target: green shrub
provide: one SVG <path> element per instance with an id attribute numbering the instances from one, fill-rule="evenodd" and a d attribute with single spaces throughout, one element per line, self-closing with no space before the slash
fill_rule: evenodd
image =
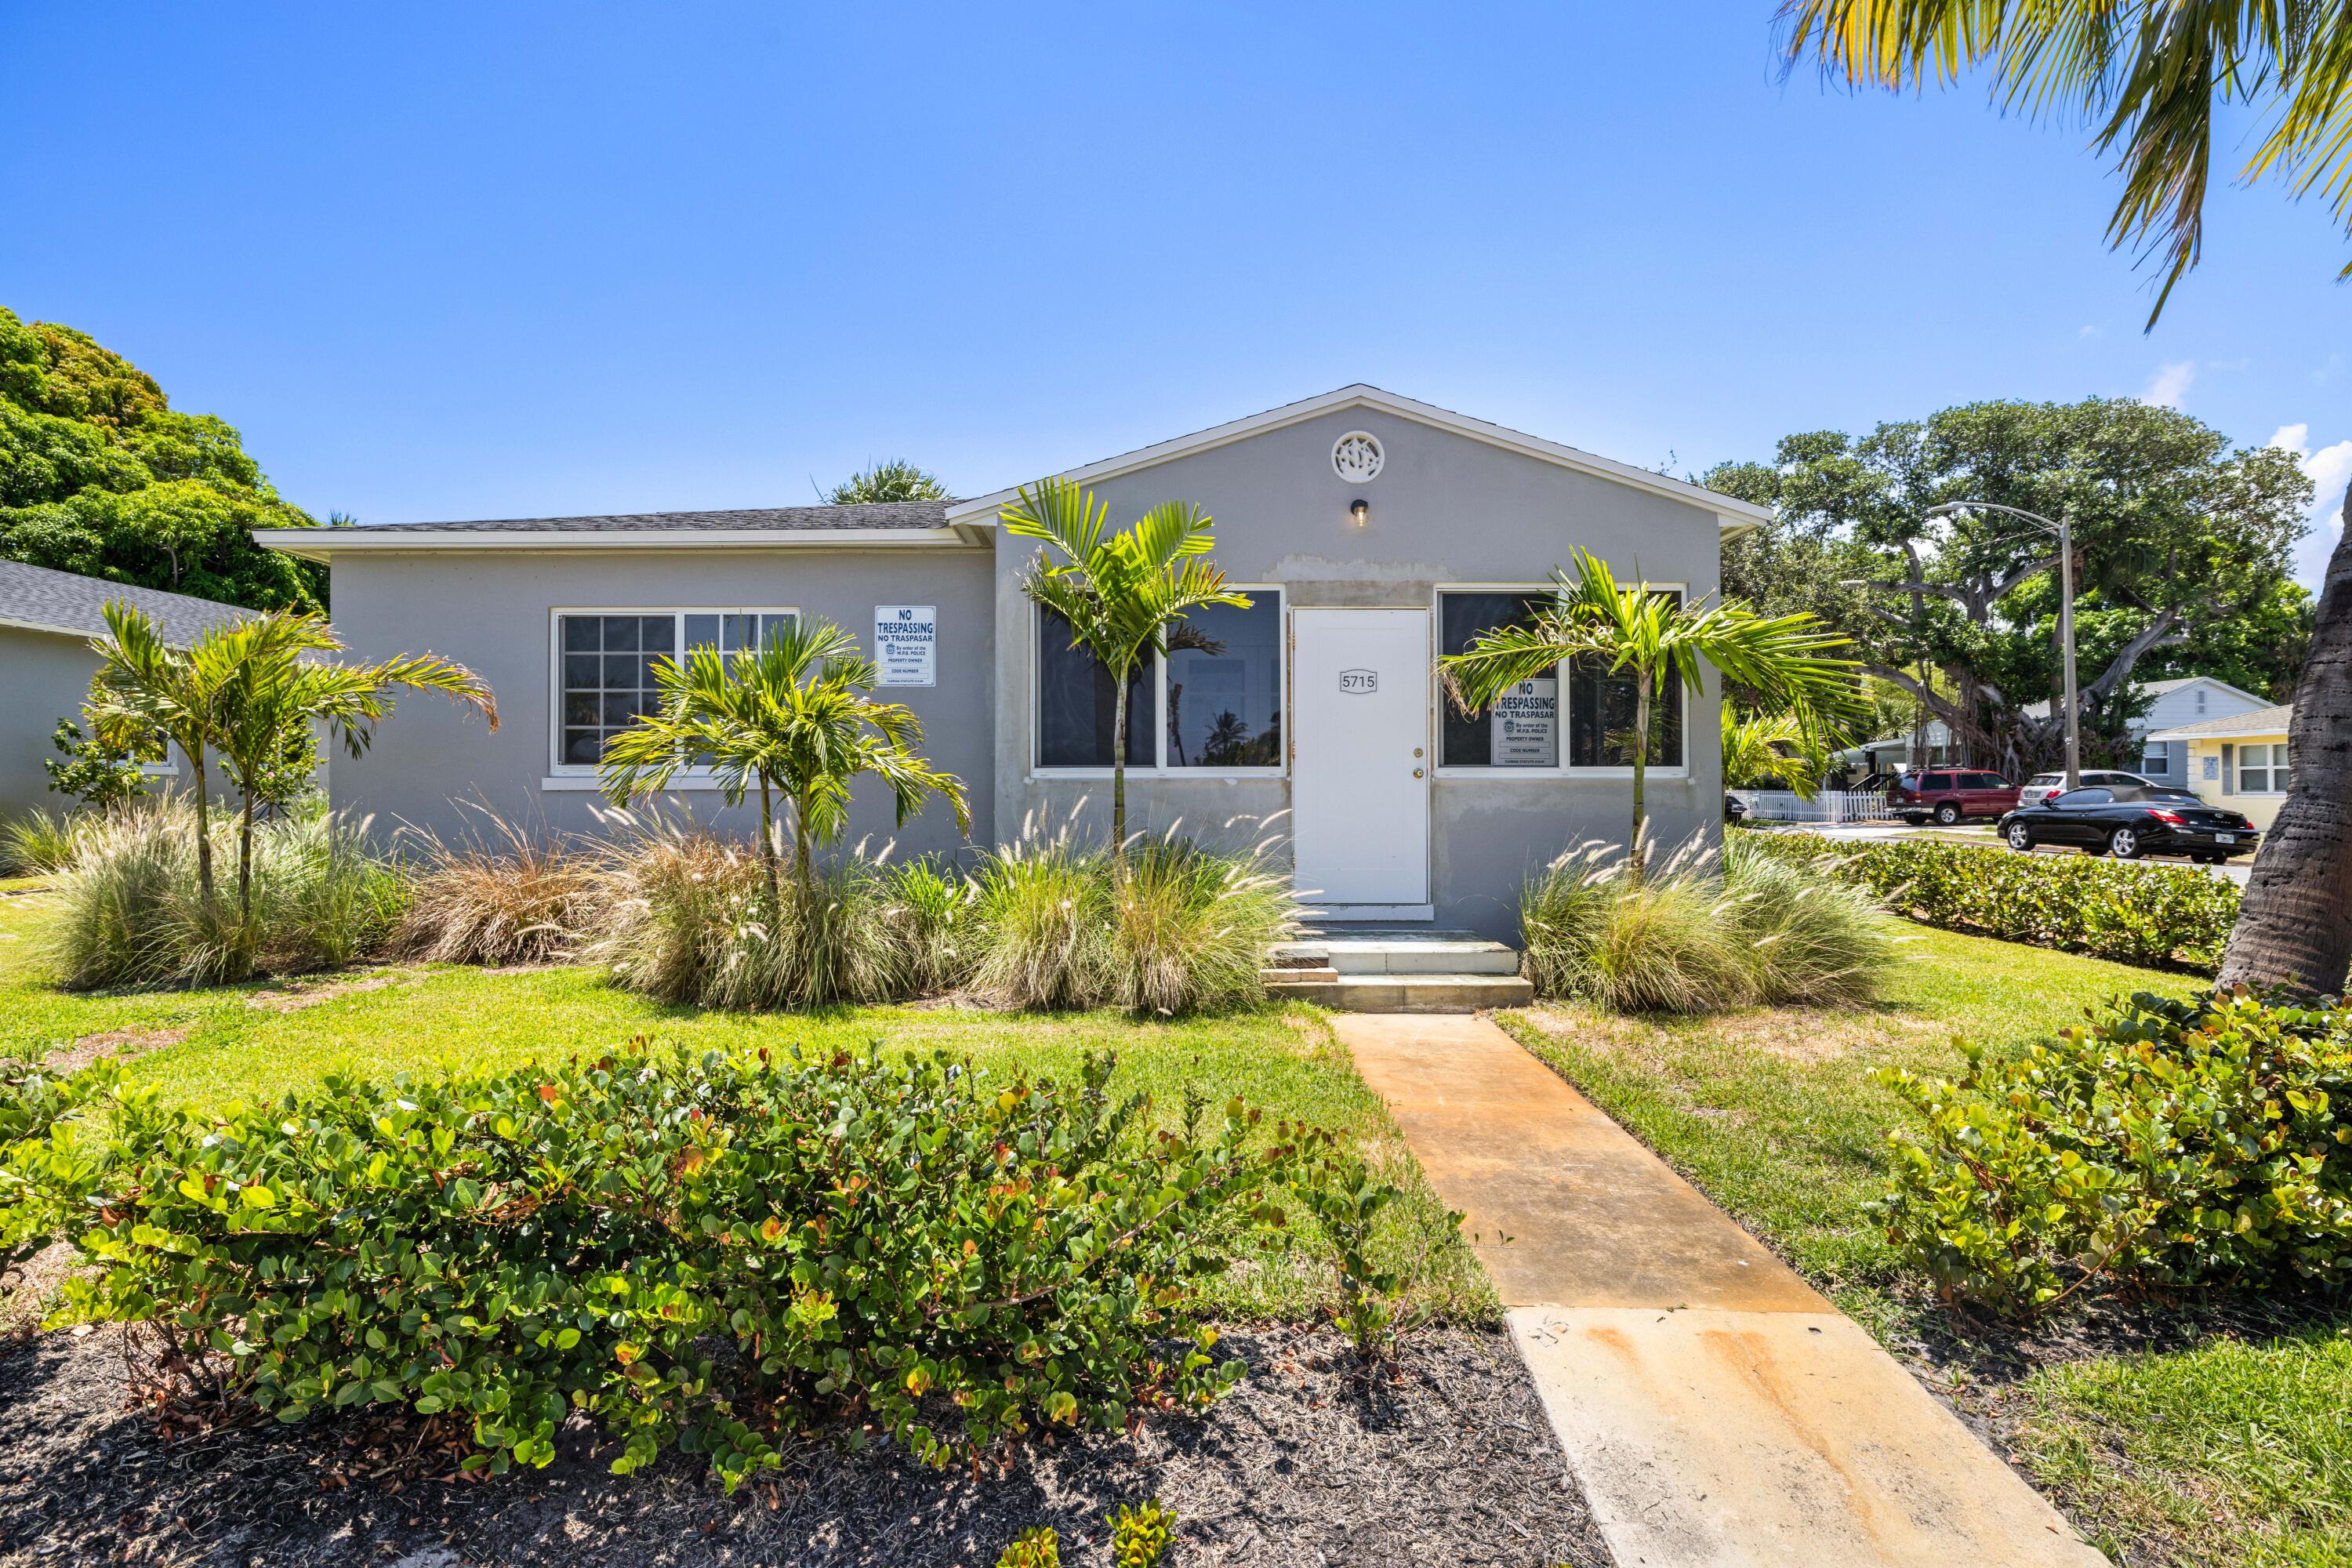
<path id="1" fill-rule="evenodd" d="M 663 1001 L 741 1010 L 891 1001 L 912 994 L 904 950 L 887 913 L 887 899 L 872 866 L 857 860 L 817 869 L 806 883 L 789 877 L 781 883 L 782 910 L 770 910 L 761 863 L 751 847 L 705 830 L 643 817 L 622 818 L 623 831 L 601 845 L 598 900 L 604 911 L 594 937 L 583 952 L 622 985 Z"/>
<path id="2" fill-rule="evenodd" d="M 1989 847 L 1916 840 L 1859 845 L 1832 842 L 1815 835 L 1739 831 L 1734 840 L 1759 857 L 1796 863 L 1869 889 L 1892 909 L 1923 923 L 2148 966 L 2174 964 L 2206 973 L 2216 968 L 2238 911 L 2236 885 L 2195 867 L 2143 864 L 2086 856 L 2022 855 Z"/>
<path id="3" fill-rule="evenodd" d="M 552 962 L 568 954 L 594 922 L 601 901 L 594 867 L 586 856 L 536 838 L 490 813 L 491 834 L 465 836 L 453 843 L 430 831 L 417 831 L 419 854 L 407 907 L 394 943 L 406 955 L 437 963 L 501 965 Z"/>
<path id="4" fill-rule="evenodd" d="M 106 1058 L 74 1074 L 58 1074 L 33 1061 L 0 1058 L 0 1276 L 50 1241 L 55 1234 L 81 1223 L 85 1199 L 110 1162 L 113 1149 L 103 1124 L 84 1125 L 77 1113 L 120 1089 L 123 1079 L 118 1064 Z"/>
<path id="5" fill-rule="evenodd" d="M 1024 1531 L 1001 1552 L 995 1563 L 995 1568 L 1061 1568 L 1057 1533 L 1053 1528 L 1040 1526 Z"/>
<path id="6" fill-rule="evenodd" d="M 1894 1178 L 1881 1208 L 1892 1240 L 1949 1296 L 2014 1310 L 2042 1310 L 2095 1279 L 2170 1285 L 2298 1279 L 2332 1285 L 2352 1279 L 2352 1006 L 2315 1012 L 2271 1006 L 2242 994 L 2182 1003 L 2143 993 L 2014 1059 L 1994 1059 L 1973 1047 L 1957 1081 L 1890 1072 L 1884 1078 L 1925 1120 L 1892 1134 Z"/>
<path id="7" fill-rule="evenodd" d="M 1121 1506 L 1110 1519 L 1114 1568 L 1157 1568 L 1169 1546 L 1176 1516 L 1154 1499 L 1136 1507 Z"/>
<path id="8" fill-rule="evenodd" d="M 0 826 L 0 873 L 14 875 L 51 874 L 62 868 L 72 859 L 79 838 L 86 825 L 98 819 L 93 814 L 47 810 L 36 805 Z"/>
<path id="9" fill-rule="evenodd" d="M 1151 1412 L 1203 1406 L 1231 1388 L 1243 1367 L 1212 1360 L 1196 1281 L 1223 1265 L 1197 1239 L 1266 1205 L 1298 1158 L 1289 1128 L 1265 1138 L 1238 1100 L 1200 1132 L 1150 1131 L 1145 1102 L 1108 1099 L 1109 1061 L 1091 1057 L 1073 1082 L 983 1073 L 948 1058 L 654 1056 L 641 1040 L 608 1058 L 386 1084 L 347 1076 L 211 1123 L 180 1111 L 126 1115 L 125 1148 L 89 1199 L 68 1310 L 94 1321 L 156 1321 L 223 1360 L 232 1386 L 278 1417 L 383 1404 L 464 1421 L 474 1447 L 467 1468 L 547 1464 L 568 1414 L 588 1415 L 623 1441 L 623 1472 L 673 1447 L 706 1453 L 727 1485 L 775 1462 L 780 1440 L 828 1427 L 885 1429 L 924 1462 L 940 1467 L 1037 1427 L 1118 1429 Z"/>
<path id="10" fill-rule="evenodd" d="M 1244 852 L 1218 852 L 1171 836 L 1140 843 L 1131 850 L 1123 881 L 1107 851 L 1079 848 L 1065 835 L 1031 838 L 987 857 L 977 878 L 983 933 L 973 984 L 988 998 L 1008 1007 L 1055 1009 L 1115 1005 L 1139 1012 L 1173 1015 L 1234 1007 L 1264 996 L 1261 974 L 1269 947 L 1295 932 L 1297 914 L 1286 879 L 1268 868 L 1266 844 Z"/>
<path id="11" fill-rule="evenodd" d="M 234 885 L 223 887 L 209 904 L 198 893 L 194 810 L 182 799 L 170 797 L 82 820 L 71 858 L 58 873 L 60 894 L 47 941 L 67 984 L 74 988 L 240 981 L 257 973 L 290 973 L 344 965 L 381 950 L 403 912 L 407 888 L 398 868 L 369 844 L 366 822 L 320 810 L 256 825 L 250 918 L 240 913 Z M 214 823 L 215 853 L 225 860 L 233 853 L 235 823 Z"/>
<path id="12" fill-rule="evenodd" d="M 1736 851 L 1720 869 L 1695 839 L 1637 883 L 1614 847 L 1591 840 L 1558 858 L 1524 886 L 1521 900 L 1523 971 L 1539 995 L 1578 997 L 1615 1011 L 1697 1013 L 1758 1003 L 1847 1003 L 1873 995 L 1893 955 L 1884 916 L 1868 899 L 1816 876 Z"/>

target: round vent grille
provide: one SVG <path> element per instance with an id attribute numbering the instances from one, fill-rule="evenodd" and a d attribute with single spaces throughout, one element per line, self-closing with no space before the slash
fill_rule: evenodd
<path id="1" fill-rule="evenodd" d="M 1358 431 L 1343 435 L 1335 444 L 1332 453 L 1332 464 L 1339 478 L 1352 483 L 1363 483 L 1374 479 L 1381 473 L 1384 460 L 1383 451 L 1377 438 L 1369 433 Z"/>

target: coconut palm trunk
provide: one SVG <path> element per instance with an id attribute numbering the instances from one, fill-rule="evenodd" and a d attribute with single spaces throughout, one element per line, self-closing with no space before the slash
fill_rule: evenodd
<path id="1" fill-rule="evenodd" d="M 1113 739 L 1112 856 L 1115 877 L 1123 880 L 1127 865 L 1126 791 L 1126 759 L 1130 666 L 1114 671 L 1115 682 Z"/>
<path id="2" fill-rule="evenodd" d="M 2352 492 L 2347 492 L 2343 528 L 2328 562 L 2316 615 L 2312 647 L 2298 682 L 2289 729 L 2290 781 L 2288 795 L 2257 854 L 2221 972 L 2221 984 L 2285 988 L 2310 995 L 2341 994 L 2352 960 Z"/>
<path id="3" fill-rule="evenodd" d="M 216 900 L 211 844 L 209 836 L 208 780 L 202 746 L 189 750 L 194 788 L 195 843 L 200 900 L 208 913 Z"/>

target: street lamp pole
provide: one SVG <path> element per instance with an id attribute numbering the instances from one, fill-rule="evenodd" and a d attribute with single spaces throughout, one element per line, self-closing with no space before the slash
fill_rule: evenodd
<path id="1" fill-rule="evenodd" d="M 2063 693 L 2065 711 L 2065 790 L 2072 791 L 2080 787 L 2080 732 L 2074 619 L 2074 589 L 2070 517 L 2062 516 L 2056 522 L 2024 509 L 1977 500 L 1946 503 L 1928 509 L 1927 516 L 1933 517 L 1963 510 L 1987 510 L 2021 518 L 2056 538 L 2059 543 L 2062 598 L 2060 608 Z"/>

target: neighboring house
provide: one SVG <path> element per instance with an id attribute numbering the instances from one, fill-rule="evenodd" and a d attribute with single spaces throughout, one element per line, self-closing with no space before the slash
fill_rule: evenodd
<path id="1" fill-rule="evenodd" d="M 1630 685 L 1590 671 L 1539 684 L 1508 712 L 1466 719 L 1444 706 L 1431 664 L 1483 629 L 1527 616 L 1577 547 L 1696 599 L 1717 591 L 1721 536 L 1763 521 L 1764 510 L 1645 470 L 1361 385 L 1069 470 L 1106 502 L 1116 527 L 1171 499 L 1197 503 L 1215 519 L 1215 562 L 1254 604 L 1196 615 L 1181 644 L 1132 683 L 1129 826 L 1242 842 L 1287 835 L 1298 888 L 1341 919 L 1437 920 L 1501 936 L 1514 931 L 1520 879 L 1583 837 L 1624 836 L 1631 771 L 1613 734 L 1631 719 Z M 469 664 L 496 689 L 504 723 L 495 735 L 445 705 L 415 703 L 365 758 L 337 764 L 334 798 L 384 820 L 463 827 L 456 797 L 477 796 L 523 826 L 592 827 L 601 746 L 655 703 L 652 660 L 693 643 L 736 647 L 778 618 L 807 615 L 842 624 L 871 649 L 877 625 L 891 628 L 884 697 L 908 702 L 924 722 L 926 753 L 970 786 L 974 841 L 1003 842 L 1071 825 L 1098 834 L 1108 820 L 1112 682 L 1023 595 L 1019 582 L 1039 548 L 996 527 L 1010 489 L 975 500 L 265 531 L 261 542 L 332 564 L 336 627 L 362 658 L 424 649 Z M 1663 841 L 1713 830 L 1720 818 L 1719 686 L 1710 671 L 1704 696 L 1671 704 L 1672 750 L 1649 771 L 1648 805 Z M 908 854 L 956 847 L 951 814 L 936 805 L 894 834 L 883 790 L 860 788 L 851 832 Z M 723 815 L 709 780 L 680 780 L 678 801 L 703 821 Z"/>
<path id="2" fill-rule="evenodd" d="M 168 641 L 184 645 L 206 628 L 248 618 L 253 611 L 197 597 L 135 587 L 14 562 L 0 561 L 0 668 L 6 675 L 5 700 L 0 700 L 0 815 L 16 814 L 32 806 L 71 804 L 48 791 L 44 761 L 58 757 L 51 740 L 58 719 L 80 720 L 82 707 L 100 661 L 89 642 L 107 634 L 102 607 L 110 601 L 128 602 L 156 620 Z M 177 774 L 179 758 L 149 770 L 165 776 Z"/>
<path id="3" fill-rule="evenodd" d="M 2139 746 L 2139 755 L 2121 764 L 2159 784 L 2185 789 L 2192 785 L 2184 743 L 2164 740 L 2158 732 L 2215 718 L 2223 718 L 2257 712 L 2270 706 L 2263 698 L 2210 677 L 2194 676 L 2142 682 L 2137 689 L 2149 699 L 2146 711 L 2129 724 L 2128 732 Z M 2036 718 L 2047 718 L 2052 707 L 2046 700 L 2024 710 Z"/>
<path id="4" fill-rule="evenodd" d="M 2208 801 L 2242 812 L 2262 830 L 2269 830 L 2288 790 L 2290 771 L 2287 731 L 2292 705 L 2276 705 L 2171 728 L 2150 734 L 2150 743 L 2163 742 L 2185 761 L 2186 786 Z"/>

